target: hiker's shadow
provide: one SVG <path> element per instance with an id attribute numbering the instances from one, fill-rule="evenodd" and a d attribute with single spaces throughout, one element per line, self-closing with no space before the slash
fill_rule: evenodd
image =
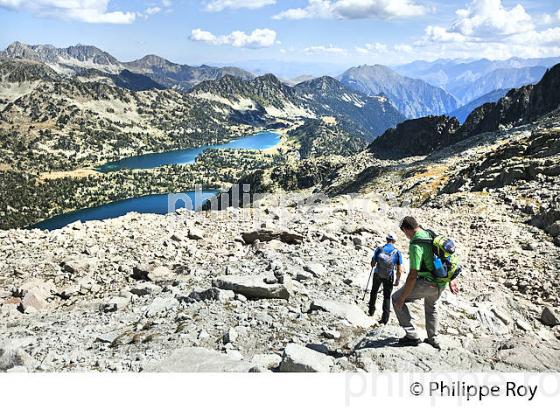
<path id="1" fill-rule="evenodd" d="M 371 349 L 375 349 L 389 347 L 397 347 L 399 339 L 393 336 L 388 336 L 380 339 L 380 331 L 373 331 L 365 335 L 363 339 L 358 342 L 354 348 L 354 350 Z"/>

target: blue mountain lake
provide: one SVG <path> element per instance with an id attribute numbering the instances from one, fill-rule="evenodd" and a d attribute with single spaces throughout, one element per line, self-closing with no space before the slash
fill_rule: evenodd
<path id="1" fill-rule="evenodd" d="M 280 140 L 280 136 L 277 132 L 266 131 L 234 140 L 224 144 L 203 146 L 194 148 L 142 155 L 125 158 L 117 161 L 108 163 L 96 169 L 101 172 L 111 172 L 126 169 L 148 169 L 161 167 L 167 165 L 184 165 L 194 163 L 197 157 L 205 151 L 209 149 L 237 149 L 264 150 L 273 148 L 279 144 Z"/>
<path id="2" fill-rule="evenodd" d="M 185 208 L 192 210 L 198 210 L 208 200 L 217 194 L 219 190 L 206 190 L 202 191 L 191 191 L 183 193 L 170 195 L 166 194 L 156 195 L 150 195 L 113 202 L 96 207 L 83 209 L 77 211 L 59 215 L 36 224 L 29 227 L 31 229 L 54 230 L 62 228 L 72 223 L 79 221 L 83 222 L 95 220 L 103 220 L 115 218 L 126 215 L 131 212 L 160 214 L 164 215 L 177 209 Z M 182 198 L 169 205 L 170 198 L 177 198 L 178 197 Z"/>
<path id="3" fill-rule="evenodd" d="M 263 150 L 273 148 L 279 144 L 280 140 L 279 133 L 266 131 L 260 133 L 244 137 L 225 144 L 206 146 L 195 148 L 131 157 L 107 164 L 97 169 L 101 172 L 112 172 L 124 169 L 147 169 L 176 164 L 186 164 L 193 163 L 200 154 L 209 149 L 240 149 Z M 73 212 L 62 214 L 30 226 L 32 228 L 51 230 L 59 229 L 74 222 L 81 221 L 104 220 L 123 216 L 130 212 L 166 214 L 174 209 L 169 209 L 169 194 L 151 195 L 118 201 L 96 207 L 83 209 Z M 183 192 L 191 201 L 180 201 L 176 204 L 176 208 L 187 208 L 193 210 L 199 209 L 203 203 L 217 194 L 217 190 Z"/>

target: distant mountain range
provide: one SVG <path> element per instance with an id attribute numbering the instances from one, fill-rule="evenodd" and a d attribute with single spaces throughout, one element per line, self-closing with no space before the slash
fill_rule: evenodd
<path id="1" fill-rule="evenodd" d="M 298 72 L 304 72 L 305 62 L 293 67 L 286 63 L 272 62 L 268 67 L 277 74 L 283 73 L 281 82 L 293 95 L 287 101 L 298 109 L 294 112 L 328 116 L 336 112 L 339 121 L 359 123 L 356 130 L 370 138 L 379 134 L 400 118 L 418 118 L 431 115 L 453 115 L 463 123 L 473 109 L 485 103 L 494 102 L 505 95 L 506 90 L 538 82 L 549 67 L 560 61 L 560 57 L 537 59 L 513 59 L 501 61 L 481 60 L 472 61 L 454 60 L 418 61 L 393 68 L 380 65 L 364 65 L 348 69 L 336 78 L 315 76 L 320 64 L 306 64 L 313 69 L 311 75 L 289 76 Z M 134 91 L 172 88 L 186 93 L 203 83 L 228 77 L 225 83 L 254 97 L 262 90 L 254 90 L 251 94 L 247 87 L 262 85 L 261 80 L 252 82 L 256 77 L 254 73 L 235 67 L 192 66 L 174 63 L 155 55 L 148 55 L 132 62 L 121 62 L 108 53 L 94 46 L 81 45 L 59 48 L 49 45 L 28 45 L 15 41 L 0 53 L 0 58 L 33 61 L 43 63 L 60 75 L 77 77 L 82 81 L 102 82 Z M 246 62 L 245 67 L 264 67 L 258 62 Z M 336 71 L 337 64 L 326 64 L 324 70 Z M 244 111 L 247 115 L 258 113 L 250 108 Z M 277 88 L 277 92 L 284 93 L 285 89 Z M 246 83 L 237 83 L 234 78 Z M 358 108 L 366 107 L 365 111 Z"/>
<path id="2" fill-rule="evenodd" d="M 506 95 L 509 89 L 499 89 L 490 92 L 460 107 L 456 110 L 449 113 L 450 116 L 455 117 L 462 123 L 465 121 L 472 111 L 483 104 L 488 103 L 496 102 L 500 99 Z"/>
<path id="3" fill-rule="evenodd" d="M 150 55 L 131 62 L 121 62 L 106 52 L 94 46 L 78 45 L 60 49 L 50 45 L 27 45 L 19 42 L 15 42 L 8 46 L 4 52 L 0 53 L 0 57 L 15 59 L 23 59 L 45 63 L 58 72 L 67 75 L 80 74 L 89 69 L 97 70 L 99 74 L 120 75 L 125 69 L 129 72 L 148 77 L 154 82 L 166 88 L 174 88 L 185 91 L 190 89 L 195 85 L 203 81 L 217 79 L 225 75 L 234 75 L 246 79 L 252 79 L 254 75 L 239 68 L 229 67 L 220 68 L 207 66 L 194 67 L 187 65 L 176 64 L 158 56 Z M 137 77 L 135 82 L 148 82 Z M 131 75 L 125 74 L 130 79 Z M 134 89 L 139 89 L 135 84 Z"/>
<path id="4" fill-rule="evenodd" d="M 457 100 L 447 92 L 424 81 L 403 76 L 385 66 L 379 65 L 370 66 L 364 65 L 347 70 L 337 78 L 349 88 L 367 95 L 386 95 L 398 110 L 408 118 L 415 118 L 430 115 L 437 115 L 450 112 L 459 107 Z"/>
<path id="5" fill-rule="evenodd" d="M 352 91 L 335 79 L 327 76 L 302 82 L 293 87 L 286 85 L 273 75 L 269 74 L 247 81 L 231 76 L 225 76 L 219 80 L 203 82 L 192 89 L 190 95 L 207 100 L 220 102 L 228 105 L 238 113 L 243 113 L 243 117 L 237 120 L 253 121 L 257 118 L 263 118 L 270 116 L 281 118 L 299 117 L 304 118 L 333 117 L 341 128 L 355 133 L 368 142 L 405 119 L 386 97 L 375 96 L 371 97 Z"/>
<path id="6" fill-rule="evenodd" d="M 531 84 L 515 89 L 509 90 L 506 95 L 495 102 L 485 103 L 475 108 L 469 115 L 461 127 L 456 118 L 445 116 L 430 116 L 406 121 L 387 131 L 369 145 L 368 150 L 379 158 L 385 158 L 398 159 L 409 156 L 425 155 L 475 135 L 490 132 L 494 132 L 529 123 L 544 115 L 556 112 L 560 109 L 560 63 L 549 69 L 537 84 Z"/>
<path id="7" fill-rule="evenodd" d="M 394 67 L 395 71 L 403 75 L 423 80 L 447 91 L 457 98 L 462 106 L 491 92 L 500 89 L 509 89 L 519 87 L 523 85 L 538 82 L 542 77 L 547 69 L 560 62 L 560 57 L 547 58 L 525 59 L 517 58 L 495 61 L 483 59 L 473 61 L 451 60 L 442 59 L 431 62 L 417 61 L 404 65 Z"/>

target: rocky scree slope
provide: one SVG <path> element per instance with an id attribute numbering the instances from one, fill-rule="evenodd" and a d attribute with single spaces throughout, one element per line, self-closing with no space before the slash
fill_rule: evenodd
<path id="1" fill-rule="evenodd" d="M 196 213 L 182 211 L 165 216 L 131 214 L 118 219 L 74 225 L 52 232 L 14 230 L 0 232 L 2 259 L 0 267 L 0 371 L 318 371 L 557 371 L 560 367 L 558 313 L 557 279 L 546 274 L 558 263 L 556 246 L 545 242 L 536 251 L 519 246 L 539 241 L 539 231 L 521 227 L 502 204 L 473 200 L 472 205 L 455 203 L 443 209 L 386 208 L 375 194 L 318 201 L 306 191 L 277 197 L 267 196 L 254 209 L 228 209 L 222 212 Z M 417 348 L 404 348 L 394 345 L 402 332 L 392 315 L 389 325 L 382 327 L 364 313 L 366 306 L 361 300 L 373 245 L 382 243 L 385 232 L 394 229 L 401 216 L 411 212 L 427 226 L 444 231 L 457 240 L 467 268 L 459 298 L 444 292 L 440 309 L 443 350 L 439 352 L 424 344 Z M 513 272 L 533 272 L 546 277 L 551 295 L 539 303 L 530 300 L 523 287 L 507 287 Z M 423 330 L 423 308 L 414 304 L 412 312 Z M 406 249 L 404 237 L 398 237 L 401 248 Z M 493 213 L 480 213 L 489 206 Z"/>

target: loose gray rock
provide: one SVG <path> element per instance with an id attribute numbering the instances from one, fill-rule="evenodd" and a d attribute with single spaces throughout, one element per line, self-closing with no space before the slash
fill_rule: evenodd
<path id="1" fill-rule="evenodd" d="M 148 307 L 145 312 L 145 317 L 153 317 L 170 310 L 174 309 L 179 306 L 179 301 L 172 297 L 156 297 L 153 301 Z"/>
<path id="2" fill-rule="evenodd" d="M 202 230 L 192 227 L 194 228 L 190 228 L 188 234 L 188 238 L 194 240 L 200 240 L 204 239 L 204 234 Z"/>
<path id="3" fill-rule="evenodd" d="M 235 292 L 228 290 L 221 289 L 216 287 L 214 287 L 204 290 L 194 290 L 189 294 L 188 299 L 196 301 L 215 301 L 224 302 L 232 300 L 235 298 Z"/>
<path id="4" fill-rule="evenodd" d="M 351 324 L 358 327 L 367 328 L 373 325 L 374 321 L 371 317 L 367 316 L 357 305 L 328 300 L 319 299 L 312 302 L 311 311 L 318 310 L 325 311 L 347 321 Z"/>
<path id="5" fill-rule="evenodd" d="M 277 368 L 280 364 L 282 360 L 281 356 L 277 354 L 258 354 L 254 355 L 251 361 L 253 365 L 260 368 L 269 369 L 273 369 Z"/>
<path id="6" fill-rule="evenodd" d="M 284 350 L 282 361 L 279 368 L 280 372 L 316 372 L 325 373 L 329 372 L 335 360 L 331 357 L 308 348 L 297 344 L 288 344 Z"/>
<path id="7" fill-rule="evenodd" d="M 558 309 L 554 309 L 549 307 L 545 307 L 542 312 L 541 317 L 541 322 L 546 325 L 552 327 L 560 325 L 560 312 Z"/>
<path id="8" fill-rule="evenodd" d="M 233 276 L 224 276 L 213 280 L 213 286 L 222 289 L 234 291 L 235 293 L 239 293 L 249 298 L 261 299 L 265 298 L 276 299 L 289 299 L 292 293 L 292 281 L 287 277 L 285 278 L 284 283 L 270 284 L 264 283 L 267 275 L 247 276 Z"/>
<path id="9" fill-rule="evenodd" d="M 219 372 L 234 372 L 239 373 L 248 372 L 253 366 L 250 362 L 235 359 L 228 355 L 204 348 L 194 347 L 189 347 L 180 349 L 174 351 L 166 358 L 159 362 L 148 365 L 145 370 L 147 372 L 184 373 L 202 372 L 218 373 Z"/>
<path id="10" fill-rule="evenodd" d="M 242 237 L 245 243 L 249 244 L 253 244 L 257 241 L 264 242 L 268 242 L 274 240 L 279 240 L 282 242 L 289 244 L 302 244 L 304 237 L 301 235 L 292 231 L 277 229 L 272 229 L 264 228 L 259 230 L 248 232 L 242 233 Z"/>
<path id="11" fill-rule="evenodd" d="M 116 296 L 111 298 L 105 302 L 101 306 L 101 311 L 105 313 L 115 312 L 119 310 L 122 310 L 128 306 L 130 302 L 130 298 L 120 296 Z"/>
<path id="12" fill-rule="evenodd" d="M 4 341 L 0 343 L 0 371 L 7 371 L 14 368 L 19 367 L 24 367 L 29 370 L 33 370 L 37 364 L 36 360 L 32 357 L 24 350 L 16 345 Z"/>
<path id="13" fill-rule="evenodd" d="M 161 293 L 162 289 L 161 287 L 153 283 L 149 282 L 144 282 L 146 283 L 139 283 L 131 288 L 130 291 L 133 294 L 141 297 L 149 295 L 153 295 Z"/>
<path id="14" fill-rule="evenodd" d="M 322 265 L 318 263 L 309 263 L 303 267 L 304 270 L 312 274 L 313 276 L 318 278 L 326 275 L 327 273 L 327 269 Z"/>

